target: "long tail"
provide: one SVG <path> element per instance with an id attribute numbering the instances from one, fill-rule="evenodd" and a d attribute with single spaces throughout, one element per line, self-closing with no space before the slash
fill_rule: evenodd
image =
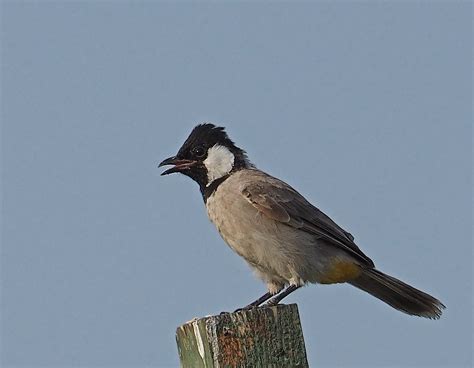
<path id="1" fill-rule="evenodd" d="M 445 306 L 439 300 L 393 277 L 383 273 L 375 269 L 364 269 L 358 278 L 348 282 L 358 288 L 367 292 L 388 304 L 394 308 L 410 315 L 414 315 L 432 319 L 439 319 Z"/>

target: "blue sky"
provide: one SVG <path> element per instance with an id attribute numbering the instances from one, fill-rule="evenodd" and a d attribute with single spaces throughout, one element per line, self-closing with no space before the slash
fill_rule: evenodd
<path id="1" fill-rule="evenodd" d="M 223 125 L 258 167 L 288 182 L 355 236 L 357 242 L 381 269 L 440 298 L 448 307 L 439 322 L 408 317 L 348 285 L 307 287 L 292 294 L 285 302 L 298 302 L 310 366 L 418 367 L 422 366 L 467 367 L 472 365 L 472 86 L 472 5 L 468 2 L 311 2 L 300 3 L 242 2 L 1 2 L 2 141 L 1 366 L 58 367 L 173 367 L 178 365 L 174 336 L 175 328 L 189 319 L 239 307 L 261 295 L 266 287 L 254 277 L 246 264 L 225 245 L 207 218 L 197 186 L 184 176 L 159 177 L 158 162 L 175 153 L 194 125 L 205 120 Z"/>

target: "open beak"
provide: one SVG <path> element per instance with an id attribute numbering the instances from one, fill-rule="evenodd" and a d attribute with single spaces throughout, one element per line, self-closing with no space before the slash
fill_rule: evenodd
<path id="1" fill-rule="evenodd" d="M 173 167 L 164 171 L 161 175 L 166 175 L 177 172 L 181 172 L 191 167 L 196 164 L 196 161 L 190 160 L 180 159 L 175 156 L 163 160 L 158 167 L 160 167 L 170 165 L 174 165 Z"/>

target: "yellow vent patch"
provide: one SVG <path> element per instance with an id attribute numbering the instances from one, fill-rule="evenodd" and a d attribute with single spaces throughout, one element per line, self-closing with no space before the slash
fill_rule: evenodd
<path id="1" fill-rule="evenodd" d="M 346 282 L 352 280 L 356 278 L 360 275 L 361 271 L 360 267 L 356 264 L 352 262 L 344 260 L 336 260 L 327 268 L 325 273 L 319 282 L 323 284 L 341 283 Z"/>

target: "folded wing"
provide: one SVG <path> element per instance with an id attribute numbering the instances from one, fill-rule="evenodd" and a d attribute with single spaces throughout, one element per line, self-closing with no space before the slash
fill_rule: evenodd
<path id="1" fill-rule="evenodd" d="M 246 183 L 241 189 L 242 195 L 260 212 L 271 219 L 308 232 L 347 252 L 355 257 L 363 265 L 370 267 L 374 267 L 373 261 L 362 252 L 354 242 L 354 237 L 349 233 L 345 231 L 321 211 L 310 203 L 300 194 L 286 183 L 269 175 L 256 171 L 253 180 Z"/>

